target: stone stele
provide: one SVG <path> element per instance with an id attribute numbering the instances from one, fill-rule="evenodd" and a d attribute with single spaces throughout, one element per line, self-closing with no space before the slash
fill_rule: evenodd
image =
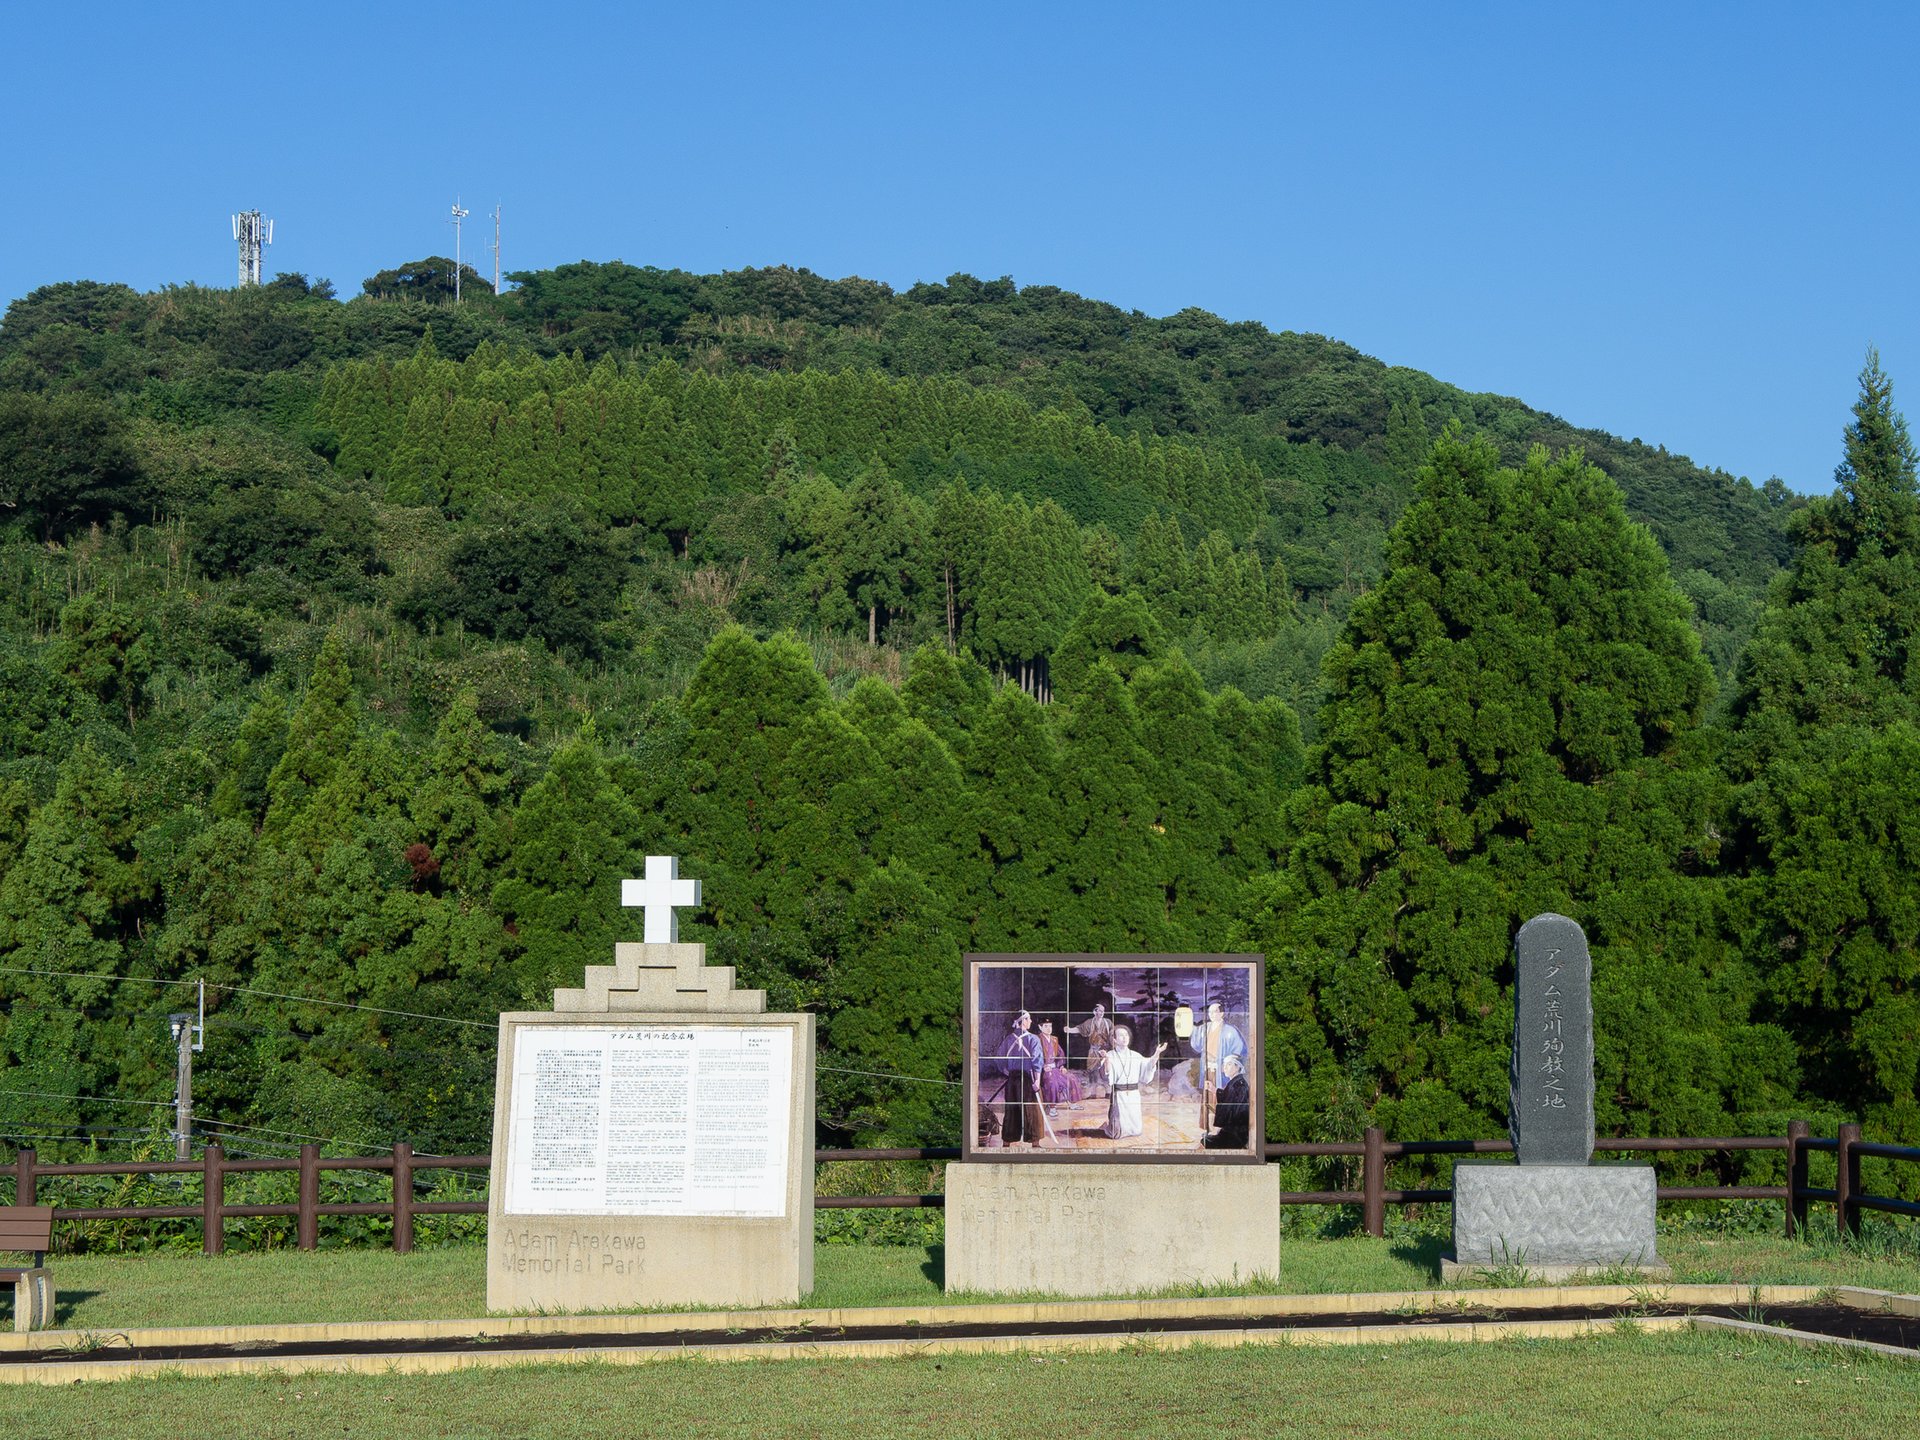
<path id="1" fill-rule="evenodd" d="M 1593 1022 L 1590 954 L 1580 925 L 1565 916 L 1547 913 L 1527 921 L 1516 935 L 1515 1021 L 1511 1052 L 1510 1131 L 1518 1164 L 1464 1162 L 1455 1166 L 1453 1187 L 1454 1256 L 1441 1267 L 1444 1280 L 1479 1267 L 1518 1266 L 1542 1278 L 1563 1278 L 1585 1270 L 1627 1268 L 1653 1275 L 1669 1273 L 1656 1255 L 1654 1170 L 1648 1165 L 1593 1165 Z"/>
<path id="2" fill-rule="evenodd" d="M 1544 914 L 1527 921 L 1517 934 L 1513 1038 L 1511 1055 L 1510 1132 L 1518 1164 L 1587 1164 L 1594 1150 L 1594 1055 L 1590 957 L 1584 933 L 1574 920 L 1555 914 Z"/>
<path id="3" fill-rule="evenodd" d="M 1047 1293 L 1074 1296 L 1116 1295 L 1189 1283 L 1231 1283 L 1279 1276 L 1280 1167 L 1268 1165 L 965 1162 L 946 1167 L 945 1290 L 987 1294 Z"/>
<path id="4" fill-rule="evenodd" d="M 514 1012 L 501 1015 L 488 1221 L 487 1303 L 490 1310 L 577 1311 L 620 1307 L 690 1305 L 738 1306 L 793 1305 L 812 1287 L 813 1247 L 814 1018 L 806 1014 L 766 1014 L 764 992 L 735 990 L 732 968 L 705 966 L 703 944 L 616 944 L 614 965 L 587 967 L 582 988 L 556 990 L 552 1012 Z M 786 1162 L 783 1213 L 764 1217 L 686 1214 L 508 1214 L 509 1192 L 516 1188 L 510 1141 L 516 1054 L 524 1036 L 569 1028 L 585 1034 L 623 1027 L 775 1027 L 790 1031 Z"/>

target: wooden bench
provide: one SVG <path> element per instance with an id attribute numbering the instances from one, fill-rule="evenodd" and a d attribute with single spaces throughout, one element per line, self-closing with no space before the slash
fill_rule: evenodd
<path id="1" fill-rule="evenodd" d="M 46 1253 L 51 1247 L 54 1207 L 0 1206 L 0 1252 L 28 1252 L 34 1257 L 31 1267 L 0 1266 L 0 1283 L 12 1282 L 14 1293 L 14 1316 L 16 1332 L 48 1327 L 53 1321 L 55 1294 L 51 1269 L 45 1263 Z"/>

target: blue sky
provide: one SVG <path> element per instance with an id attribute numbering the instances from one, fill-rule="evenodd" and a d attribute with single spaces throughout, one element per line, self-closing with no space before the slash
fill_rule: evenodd
<path id="1" fill-rule="evenodd" d="M 1055 285 L 1158 315 L 1186 307 L 1337 337 L 1372 355 L 1689 455 L 1701 464 L 1826 491 L 1866 345 L 1877 344 L 1905 409 L 1920 395 L 1920 322 L 1915 303 L 1918 6 L 1729 5 L 1021 6 L 499 5 L 39 7 L 9 17 L 0 302 L 59 279 L 233 283 L 229 213 L 258 205 L 277 225 L 265 268 L 328 276 L 348 295 L 373 271 L 453 247 L 446 215 L 457 193 L 470 209 L 465 255 L 486 271 L 484 212 L 501 203 L 507 269 L 611 258 L 705 271 L 782 262 L 903 285 L 960 271 Z"/>

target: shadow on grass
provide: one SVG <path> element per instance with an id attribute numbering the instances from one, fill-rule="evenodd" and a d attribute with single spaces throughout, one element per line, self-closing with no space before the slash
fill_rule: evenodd
<path id="1" fill-rule="evenodd" d="M 102 1292 L 82 1289 L 63 1289 L 58 1286 L 58 1273 L 56 1269 L 55 1282 L 54 1325 L 65 1329 L 65 1323 L 73 1318 L 74 1312 L 81 1303 L 97 1298 Z M 10 1306 L 6 1317 L 9 1328 L 13 1320 Z M 5 1287 L 11 1294 L 11 1285 Z"/>
<path id="2" fill-rule="evenodd" d="M 1446 1238 L 1435 1235 L 1397 1241 L 1391 1246 L 1390 1253 L 1396 1258 L 1425 1271 L 1436 1280 L 1440 1277 L 1441 1261 L 1448 1247 Z"/>
<path id="3" fill-rule="evenodd" d="M 927 1247 L 927 1258 L 921 1267 L 921 1271 L 930 1282 L 944 1291 L 945 1285 L 944 1252 L 944 1244 Z"/>

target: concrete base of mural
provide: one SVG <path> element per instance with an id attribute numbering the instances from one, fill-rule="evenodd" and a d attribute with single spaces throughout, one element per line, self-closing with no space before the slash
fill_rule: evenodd
<path id="1" fill-rule="evenodd" d="M 1557 1278 L 1582 1270 L 1636 1268 L 1653 1275 L 1666 1270 L 1656 1253 L 1654 1170 L 1646 1165 L 1462 1163 L 1454 1171 L 1454 1265 L 1461 1270 L 1522 1266 L 1532 1275 Z"/>
<path id="2" fill-rule="evenodd" d="M 1118 1295 L 1186 1284 L 1243 1282 L 1279 1276 L 1280 1174 L 1270 1165 L 968 1163 L 947 1166 L 945 1220 L 945 1287 L 948 1293 Z"/>

